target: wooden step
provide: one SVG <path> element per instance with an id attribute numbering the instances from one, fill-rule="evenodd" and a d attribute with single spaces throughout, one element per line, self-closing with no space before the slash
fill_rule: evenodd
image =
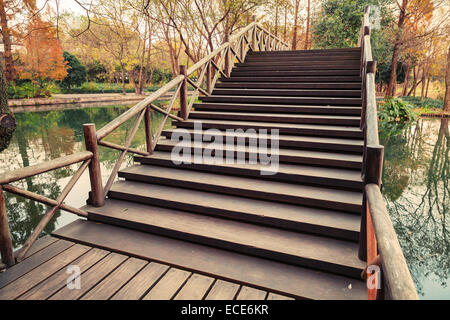
<path id="1" fill-rule="evenodd" d="M 235 176 L 206 172 L 195 172 L 183 169 L 148 165 L 136 165 L 119 171 L 119 177 L 131 180 L 182 188 L 186 190 L 173 197 L 173 192 L 163 195 L 163 191 L 174 192 L 172 188 L 162 188 L 160 193 L 156 190 L 147 190 L 146 197 L 153 197 L 161 205 L 179 209 L 209 214 L 221 214 L 223 210 L 225 215 L 241 219 L 243 215 L 252 216 L 252 220 L 262 224 L 271 222 L 271 218 L 284 216 L 294 220 L 293 216 L 298 215 L 299 219 L 309 220 L 313 217 L 322 217 L 326 222 L 334 213 L 328 210 L 335 210 L 344 212 L 341 217 L 344 222 L 351 218 L 346 213 L 360 216 L 362 207 L 362 192 L 330 189 L 325 187 L 307 186 L 240 176 Z M 288 205 L 282 206 L 277 204 L 277 210 L 273 210 L 274 203 L 269 203 L 268 201 L 298 205 L 294 207 Z M 173 203 L 186 203 L 180 207 L 173 207 Z M 327 212 L 311 207 L 325 208 Z M 218 207 L 220 203 L 222 210 L 212 210 Z M 199 190 L 204 192 L 189 192 L 194 190 Z M 255 216 L 251 213 L 262 213 Z M 148 192 L 156 192 L 151 196 Z M 181 193 L 185 195 L 182 201 Z M 300 205 L 309 207 L 298 207 Z M 238 197 L 223 196 L 229 195 Z M 259 199 L 258 201 L 249 199 Z M 341 229 L 345 229 L 341 224 Z"/>
<path id="2" fill-rule="evenodd" d="M 300 124 L 288 124 L 269 122 L 232 121 L 228 120 L 199 120 L 189 119 L 182 122 L 173 122 L 178 128 L 188 128 L 192 129 L 197 126 L 204 129 L 208 129 L 212 128 L 220 130 L 230 129 L 243 130 L 253 129 L 257 131 L 261 129 L 278 129 L 280 135 L 284 134 L 299 135 L 326 136 L 335 138 L 336 137 L 340 137 L 358 139 L 362 139 L 363 137 L 362 131 L 357 127 L 324 125 Z"/>
<path id="3" fill-rule="evenodd" d="M 241 103 L 237 104 L 229 103 L 200 103 L 193 105 L 194 110 L 199 111 L 209 110 L 214 111 L 238 111 L 266 113 L 280 113 L 303 114 L 319 114 L 342 115 L 349 115 L 360 116 L 362 107 L 348 106 L 317 106 L 297 105 L 253 104 L 245 104 Z"/>
<path id="4" fill-rule="evenodd" d="M 329 61 L 351 61 L 360 60 L 360 54 L 352 54 L 348 55 L 331 55 L 333 56 L 325 55 L 308 55 L 298 56 L 294 55 L 282 57 L 278 56 L 246 56 L 244 63 L 251 62 L 269 62 L 282 60 L 286 62 L 290 62 L 293 65 L 303 64 L 308 61 L 322 61 L 323 64 L 325 64 Z"/>
<path id="5" fill-rule="evenodd" d="M 156 207 L 150 208 L 144 205 L 137 205 L 132 202 L 122 203 L 115 202 L 100 208 L 90 207 L 88 219 L 105 223 L 113 224 L 142 231 L 233 251 L 296 265 L 334 273 L 359 279 L 365 263 L 358 259 L 358 243 L 289 231 L 232 220 L 181 211 L 167 210 L 160 210 Z"/>
<path id="6" fill-rule="evenodd" d="M 230 81 L 233 82 L 297 82 L 295 83 L 304 82 L 310 83 L 315 82 L 323 82 L 327 83 L 332 82 L 356 82 L 361 83 L 362 80 L 360 76 L 338 76 L 340 75 L 333 76 L 281 76 L 261 77 L 245 76 L 221 77 L 220 80 L 222 82 Z"/>
<path id="7" fill-rule="evenodd" d="M 362 154 L 363 140 L 344 139 L 323 137 L 318 137 L 294 135 L 279 135 L 278 143 L 280 147 L 293 148 L 309 149 L 327 151 L 338 151 L 341 153 L 346 152 Z M 232 132 L 220 131 L 215 133 L 190 129 L 183 129 L 192 136 L 197 135 L 203 139 L 208 139 L 205 141 L 211 141 L 211 138 L 216 136 L 216 134 L 220 135 L 225 142 L 226 138 L 243 141 L 239 143 L 248 145 L 249 139 L 258 138 L 258 135 L 253 133 Z M 169 129 L 162 132 L 162 136 L 164 136 L 171 139 L 172 135 L 177 129 Z M 270 135 L 267 140 L 271 142 Z"/>
<path id="8" fill-rule="evenodd" d="M 130 255 L 144 259 L 163 263 L 201 274 L 218 278 L 297 298 L 316 299 L 366 299 L 367 293 L 365 282 L 347 277 L 282 263 L 271 260 L 246 255 L 216 248 L 114 226 L 80 219 L 54 232 L 54 236 L 89 244 L 116 252 L 126 252 Z"/>
<path id="9" fill-rule="evenodd" d="M 360 170 L 351 170 L 303 165 L 296 165 L 284 163 L 265 165 L 259 163 L 255 164 L 251 164 L 247 162 L 242 164 L 232 163 L 209 164 L 201 160 L 196 161 L 194 157 L 185 156 L 184 159 L 190 158 L 190 163 L 186 163 L 174 164 L 171 152 L 155 152 L 150 156 L 134 156 L 135 161 L 145 164 L 149 164 L 190 169 L 195 170 L 211 172 L 219 172 L 226 174 L 242 176 L 257 177 L 263 180 L 270 180 L 294 183 L 302 184 L 323 185 L 335 188 L 346 188 L 360 191 L 362 188 L 362 182 L 360 174 Z"/>
<path id="10" fill-rule="evenodd" d="M 303 64 L 295 65 L 280 65 L 276 66 L 272 65 L 256 65 L 242 64 L 236 65 L 233 71 L 301 71 L 324 70 L 355 70 L 360 71 L 360 63 L 356 63 L 326 64 L 323 63 L 314 65 L 307 63 Z"/>
<path id="11" fill-rule="evenodd" d="M 283 76 L 287 77 L 300 76 L 298 77 L 311 76 L 359 76 L 360 71 L 356 69 L 352 70 L 335 70 L 332 69 L 328 70 L 315 70 L 305 71 L 307 70 L 299 71 L 279 71 L 275 70 L 263 71 L 248 70 L 250 71 L 240 70 L 233 70 L 231 73 L 231 77 L 244 77 L 248 76 L 257 77 L 279 77 Z"/>
<path id="12" fill-rule="evenodd" d="M 333 152 L 313 151 L 307 150 L 285 149 L 278 149 L 277 155 L 280 162 L 285 163 L 305 164 L 323 166 L 361 169 L 362 165 L 362 156 L 353 154 L 345 154 Z M 171 152 L 175 146 L 182 148 L 193 154 L 198 153 L 202 154 L 207 150 L 214 152 L 220 152 L 224 155 L 236 157 L 237 148 L 234 139 L 229 142 L 222 140 L 222 142 L 216 140 L 214 146 L 207 142 L 202 143 L 201 141 L 194 143 L 193 136 L 191 141 L 173 141 L 169 139 L 162 139 L 158 141 L 155 150 L 160 151 Z M 259 152 L 258 143 L 256 139 L 252 146 L 248 146 L 243 142 L 239 144 L 239 152 L 244 153 L 245 159 L 253 158 L 257 159 Z M 267 146 L 270 152 L 270 141 L 267 141 Z M 220 146 L 216 145 L 220 143 Z M 233 145 L 225 144 L 228 143 Z"/>
<path id="13" fill-rule="evenodd" d="M 194 203 L 191 208 L 192 199 L 186 197 L 185 191 L 181 191 L 181 198 L 173 199 L 165 197 L 155 200 L 155 192 L 146 193 L 142 191 L 135 195 L 130 195 L 126 190 L 119 188 L 111 192 L 111 197 L 106 200 L 105 207 L 89 207 L 89 218 L 94 219 L 91 214 L 102 213 L 113 211 L 110 204 L 118 204 L 123 218 L 126 219 L 132 208 L 136 208 L 148 215 L 153 216 L 157 214 L 182 215 L 187 212 L 191 214 L 208 216 L 280 229 L 317 235 L 333 239 L 339 239 L 357 243 L 359 238 L 360 220 L 359 216 L 348 213 L 282 204 L 258 200 L 251 200 L 247 203 L 242 198 L 227 196 L 223 197 L 212 194 L 212 198 L 200 203 Z M 239 204 L 246 203 L 240 207 L 227 205 L 226 200 L 235 201 Z M 196 199 L 203 194 L 199 192 L 187 193 Z M 160 186 L 150 184 L 145 187 L 150 188 L 154 186 L 158 190 Z M 130 227 L 124 221 L 121 226 Z M 126 200 L 131 197 L 132 201 Z M 208 197 L 208 193 L 203 193 Z M 143 231 L 150 231 L 139 229 Z"/>
<path id="14" fill-rule="evenodd" d="M 309 89 L 305 90 L 297 89 L 271 89 L 267 88 L 263 89 L 247 88 L 217 88 L 213 90 L 212 95 L 219 95 L 228 96 L 233 95 L 242 96 L 277 96 L 300 97 L 352 97 L 361 98 L 361 90 L 319 90 Z"/>
<path id="15" fill-rule="evenodd" d="M 349 126 L 360 126 L 360 116 L 326 115 L 309 115 L 289 114 L 267 113 L 256 113 L 234 112 L 208 111 L 191 111 L 189 115 L 190 119 L 203 119 L 226 120 L 254 121 L 258 121 L 280 123 L 309 124 L 327 124 Z"/>
<path id="16" fill-rule="evenodd" d="M 281 55 L 304 54 L 313 54 L 315 55 L 320 54 L 341 53 L 339 54 L 350 53 L 357 53 L 361 52 L 361 48 L 357 47 L 353 48 L 342 48 L 320 49 L 297 50 L 282 50 L 284 51 L 279 50 L 273 51 L 250 51 L 249 50 L 248 55 L 262 56 L 269 55 Z"/>
<path id="17" fill-rule="evenodd" d="M 294 83 L 296 82 L 288 83 L 258 82 L 225 82 L 221 83 L 217 83 L 215 87 L 218 88 L 231 88 L 254 89 L 313 89 L 317 90 L 322 89 L 322 90 L 326 89 L 337 90 L 344 89 L 350 90 L 352 89 L 357 90 L 361 90 L 361 83 L 355 82 L 344 83 L 344 82 L 317 83 Z"/>
<path id="18" fill-rule="evenodd" d="M 215 95 L 211 96 L 202 96 L 198 98 L 203 102 L 215 102 L 238 103 L 249 103 L 272 104 L 295 104 L 299 105 L 303 104 L 326 105 L 332 105 L 339 106 L 337 105 L 352 106 L 361 106 L 362 102 L 361 98 L 351 98 L 347 97 L 343 98 L 327 97 L 290 97 L 282 96 L 284 97 L 262 96 L 244 96 Z"/>
<path id="19" fill-rule="evenodd" d="M 350 59 L 340 59 L 329 61 L 323 62 L 325 61 L 312 58 L 311 59 L 305 58 L 301 60 L 297 59 L 294 63 L 291 59 L 286 60 L 282 58 L 263 61 L 256 61 L 246 60 L 245 63 L 236 63 L 235 66 L 238 67 L 251 67 L 282 66 L 289 66 L 296 65 L 301 66 L 305 65 L 312 66 L 319 66 L 326 65 L 339 66 L 344 65 L 361 66 L 361 61 L 360 57 L 355 57 Z"/>

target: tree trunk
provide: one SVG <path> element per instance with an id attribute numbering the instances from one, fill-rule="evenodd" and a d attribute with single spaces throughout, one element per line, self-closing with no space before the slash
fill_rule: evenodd
<path id="1" fill-rule="evenodd" d="M 0 23 L 4 48 L 4 59 L 5 63 L 4 76 L 4 80 L 8 83 L 15 80 L 15 71 L 12 58 L 12 47 L 10 33 L 8 26 L 8 22 L 6 13 L 5 8 L 5 0 L 0 0 Z"/>
<path id="2" fill-rule="evenodd" d="M 425 94 L 425 98 L 428 98 L 429 86 L 431 78 L 431 76 L 428 76 L 426 88 Z"/>
<path id="3" fill-rule="evenodd" d="M 388 96 L 395 96 L 395 86 L 397 78 L 396 70 L 398 61 L 398 57 L 400 49 L 400 38 L 406 15 L 406 11 L 408 3 L 408 0 L 403 0 L 398 22 L 398 32 L 399 32 L 397 36 L 394 44 L 393 51 L 391 66 L 391 71 L 390 76 L 387 93 Z"/>
<path id="4" fill-rule="evenodd" d="M 308 0 L 307 11 L 306 29 L 306 36 L 304 49 L 307 50 L 309 49 L 309 39 L 310 21 L 310 0 Z"/>
<path id="5" fill-rule="evenodd" d="M 275 11 L 275 35 L 277 38 L 278 32 L 278 19 L 279 5 L 277 1 L 275 5 L 276 6 Z"/>
<path id="6" fill-rule="evenodd" d="M 450 112 L 450 46 L 448 50 L 447 61 L 446 75 L 445 78 L 446 90 L 444 100 L 444 106 L 443 110 L 446 112 Z"/>
<path id="7" fill-rule="evenodd" d="M 420 99 L 422 102 L 425 94 L 426 78 L 426 68 L 427 67 L 423 66 L 422 73 L 422 82 L 421 93 L 421 97 Z"/>
<path id="8" fill-rule="evenodd" d="M 16 128 L 16 121 L 13 113 L 9 110 L 8 105 L 8 100 L 6 90 L 6 85 L 4 77 L 3 68 L 2 64 L 0 62 L 0 152 L 8 147 L 13 133 Z"/>
<path id="9" fill-rule="evenodd" d="M 408 63 L 407 68 L 405 75 L 404 85 L 403 89 L 402 96 L 406 96 L 407 92 L 408 86 L 409 81 L 408 80 L 410 72 L 410 63 Z"/>
<path id="10" fill-rule="evenodd" d="M 287 38 L 287 13 L 288 9 L 286 4 L 285 8 L 284 21 L 283 39 L 285 42 Z"/>
<path id="11" fill-rule="evenodd" d="M 292 50 L 296 50 L 297 46 L 297 28 L 298 18 L 299 4 L 299 0 L 296 0 L 295 5 L 294 25 L 293 28 L 294 28 L 293 32 L 292 49 Z"/>

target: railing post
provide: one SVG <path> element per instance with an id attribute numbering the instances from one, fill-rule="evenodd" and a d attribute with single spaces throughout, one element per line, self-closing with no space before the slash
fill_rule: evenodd
<path id="1" fill-rule="evenodd" d="M 384 151 L 384 147 L 380 145 L 367 145 L 365 148 L 365 160 L 364 165 L 365 167 L 363 181 L 364 179 L 364 185 L 369 184 L 377 184 L 379 187 L 381 184 L 383 161 Z M 367 202 L 366 197 L 364 191 L 363 200 L 363 206 L 360 229 L 359 242 L 359 259 L 366 261 L 367 259 Z"/>
<path id="2" fill-rule="evenodd" d="M 207 66 L 206 73 L 205 78 L 206 76 L 206 89 L 209 94 L 211 94 L 212 90 L 212 65 L 210 61 Z"/>
<path id="3" fill-rule="evenodd" d="M 184 77 L 183 81 L 182 81 L 179 95 L 180 99 L 180 117 L 186 120 L 188 116 L 187 103 L 187 79 L 186 81 L 187 76 L 186 73 L 187 69 L 185 65 L 179 65 L 180 75 L 183 75 Z"/>
<path id="4" fill-rule="evenodd" d="M 2 257 L 2 262 L 8 267 L 12 266 L 15 262 L 14 257 L 10 232 L 7 214 L 6 209 L 6 204 L 2 186 L 0 184 L 0 250 Z"/>
<path id="5" fill-rule="evenodd" d="M 242 36 L 240 42 L 240 51 L 239 49 L 240 57 L 241 61 L 244 61 L 244 56 L 245 58 L 244 51 L 245 49 L 244 45 L 245 43 L 244 36 Z"/>
<path id="6" fill-rule="evenodd" d="M 153 139 L 152 135 L 151 116 L 151 111 L 150 107 L 147 106 L 146 108 L 144 122 L 145 126 L 146 142 L 146 149 L 148 153 L 152 153 L 153 151 Z"/>
<path id="7" fill-rule="evenodd" d="M 94 154 L 89 165 L 89 170 L 91 189 L 90 196 L 88 202 L 91 205 L 98 207 L 104 206 L 104 201 L 102 181 L 100 164 L 96 131 L 95 124 L 91 123 L 87 124 L 84 124 L 83 127 L 86 149 Z"/>
<path id="8" fill-rule="evenodd" d="M 252 47 L 253 51 L 257 51 L 256 40 L 257 42 L 256 35 L 257 30 L 256 25 L 256 17 L 254 14 L 252 17 L 252 22 L 255 23 L 253 28 L 252 37 L 251 44 L 252 42 Z"/>
<path id="9" fill-rule="evenodd" d="M 229 78 L 230 74 L 230 44 L 228 44 L 228 47 L 225 52 L 224 71 L 225 73 Z M 229 35 L 226 31 L 224 40 L 226 44 L 227 43 L 229 42 Z"/>

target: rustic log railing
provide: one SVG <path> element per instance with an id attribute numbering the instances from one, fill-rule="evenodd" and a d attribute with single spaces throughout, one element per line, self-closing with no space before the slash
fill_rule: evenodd
<path id="1" fill-rule="evenodd" d="M 89 151 L 85 151 L 62 157 L 47 162 L 0 174 L 0 249 L 2 256 L 2 261 L 6 266 L 10 266 L 17 262 L 21 261 L 58 209 L 61 209 L 75 214 L 79 216 L 86 217 L 88 213 L 83 210 L 62 203 L 88 166 L 92 166 L 93 153 Z M 21 249 L 14 254 L 10 233 L 7 216 L 5 200 L 3 190 L 42 203 L 51 207 L 46 213 L 24 244 Z M 17 187 L 10 184 L 17 181 L 40 174 L 78 163 L 82 163 L 76 172 L 64 188 L 56 200 Z"/>
<path id="2" fill-rule="evenodd" d="M 362 104 L 361 128 L 364 134 L 364 145 L 362 175 L 365 186 L 363 197 L 363 207 L 361 225 L 359 255 L 361 259 L 367 261 L 366 276 L 372 281 L 368 285 L 368 300 L 374 300 L 379 298 L 400 300 L 409 299 L 418 299 L 418 295 L 401 248 L 380 190 L 383 162 L 384 148 L 379 142 L 375 82 L 376 63 L 372 58 L 372 52 L 370 38 L 370 22 L 369 17 L 370 7 L 368 6 L 365 11 L 358 43 L 361 49 Z M 382 271 L 372 274 L 372 270 L 378 269 Z M 379 284 L 380 290 L 376 290 Z"/>
<path id="3" fill-rule="evenodd" d="M 89 196 L 88 203 L 94 206 L 102 206 L 106 196 L 114 181 L 127 152 L 143 155 L 150 155 L 153 151 L 169 117 L 180 122 L 186 120 L 192 107 L 199 95 L 210 95 L 220 76 L 229 77 L 233 66 L 236 61 L 243 63 L 248 51 L 289 50 L 289 45 L 273 35 L 256 22 L 253 16 L 253 22 L 231 38 L 225 34 L 225 42 L 212 52 L 188 69 L 184 66 L 180 66 L 180 74 L 165 85 L 129 109 L 97 131 L 94 124 L 87 124 L 83 126 L 86 147 L 86 151 L 52 160 L 45 163 L 32 166 L 10 172 L 0 174 L 0 248 L 3 262 L 7 267 L 21 261 L 58 209 L 68 211 L 83 217 L 87 217 L 87 212 L 62 203 L 87 167 L 89 167 L 91 190 Z M 7 217 L 3 190 L 43 203 L 51 207 L 44 216 L 29 238 L 20 250 L 14 254 Z M 60 196 L 55 200 L 13 186 L 9 183 L 77 163 L 82 162 L 80 167 L 63 190 Z M 105 185 L 103 187 L 98 150 L 99 145 L 121 151 L 119 156 Z M 134 122 L 123 146 L 118 144 L 102 140 L 124 123 L 134 117 Z M 146 151 L 142 151 L 130 146 L 143 118 L 145 123 Z M 155 134 L 152 135 L 151 110 L 162 113 L 164 117 Z M 168 93 L 173 93 L 166 109 L 155 105 L 155 101 Z M 180 110 L 177 116 L 171 112 L 179 99 Z M 188 84 L 194 88 L 193 93 L 188 97 L 187 90 Z"/>

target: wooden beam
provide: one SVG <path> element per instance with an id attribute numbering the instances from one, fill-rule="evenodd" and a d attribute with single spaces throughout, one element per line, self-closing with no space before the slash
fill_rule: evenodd
<path id="1" fill-rule="evenodd" d="M 31 166 L 17 169 L 13 171 L 8 171 L 0 174 L 0 185 L 1 185 L 13 182 L 29 177 L 33 176 L 53 170 L 61 168 L 76 163 L 89 159 L 93 156 L 92 152 L 88 151 L 84 151 L 61 157 L 38 164 Z"/>
<path id="2" fill-rule="evenodd" d="M 11 237 L 6 208 L 5 198 L 3 192 L 2 186 L 0 184 L 0 252 L 2 256 L 2 262 L 8 267 L 12 266 L 15 263 L 13 250 Z"/>
<path id="3" fill-rule="evenodd" d="M 182 83 L 181 81 L 180 96 L 179 94 L 180 100 L 180 112 L 181 118 L 185 119 L 186 121 L 188 117 L 187 106 L 187 82 L 186 78 L 187 78 L 186 66 L 184 65 L 180 65 L 179 67 L 180 71 L 180 75 L 184 77 Z"/>
<path id="4" fill-rule="evenodd" d="M 147 107 L 145 112 L 145 116 L 144 120 L 146 137 L 146 149 L 148 154 L 151 154 L 153 150 L 152 149 L 153 142 L 152 141 L 153 137 L 152 134 L 151 115 L 151 111 L 150 107 Z"/>
<path id="5" fill-rule="evenodd" d="M 91 188 L 89 203 L 97 207 L 103 206 L 104 202 L 101 172 L 99 156 L 97 140 L 95 124 L 91 123 L 89 124 L 84 124 L 83 127 L 86 149 L 92 153 L 92 160 L 89 166 L 89 172 Z"/>

